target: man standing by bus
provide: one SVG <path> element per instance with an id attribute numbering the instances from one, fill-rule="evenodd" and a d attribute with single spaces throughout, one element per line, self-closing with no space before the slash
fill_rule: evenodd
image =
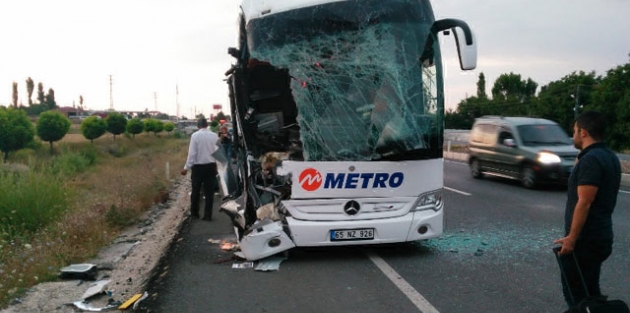
<path id="1" fill-rule="evenodd" d="M 192 185 L 191 202 L 191 214 L 192 218 L 199 218 L 199 204 L 201 188 L 203 187 L 205 198 L 205 203 L 203 219 L 209 221 L 212 219 L 212 213 L 214 193 L 216 181 L 217 171 L 216 161 L 213 155 L 220 147 L 218 144 L 219 138 L 217 134 L 208 129 L 208 121 L 204 118 L 198 118 L 197 125 L 198 130 L 192 134 L 189 147 L 187 160 L 183 170 L 181 171 L 181 175 L 186 175 L 188 170 L 192 169 L 191 178 Z"/>
<path id="2" fill-rule="evenodd" d="M 620 162 L 618 158 L 602 141 L 605 131 L 606 124 L 604 116 L 600 113 L 592 111 L 588 111 L 581 114 L 575 121 L 573 137 L 575 147 L 581 150 L 568 182 L 568 194 L 565 212 L 565 237 L 553 242 L 562 246 L 559 252 L 566 279 L 562 281 L 565 300 L 571 309 L 586 297 L 580 277 L 579 270 L 581 271 L 590 296 L 596 297 L 601 295 L 599 282 L 602 263 L 612 254 L 613 235 L 612 216 L 616 203 L 617 196 L 620 188 L 621 172 Z M 571 252 L 574 254 L 580 269 L 576 268 Z"/>

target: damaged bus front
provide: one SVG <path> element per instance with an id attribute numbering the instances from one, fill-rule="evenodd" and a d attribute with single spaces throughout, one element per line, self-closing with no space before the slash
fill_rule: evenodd
<path id="1" fill-rule="evenodd" d="M 220 209 L 232 217 L 242 251 L 248 260 L 256 260 L 296 246 L 320 246 L 387 243 L 412 241 L 440 236 L 443 229 L 443 163 L 442 152 L 444 116 L 443 74 L 437 34 L 442 31 L 453 30 L 462 69 L 473 69 L 476 64 L 476 50 L 473 36 L 465 22 L 451 19 L 435 21 L 429 0 L 277 0 L 259 1 L 247 0 L 242 3 L 238 47 L 228 49 L 237 62 L 227 73 L 234 127 L 234 145 L 235 165 L 221 168 L 222 187 L 229 198 Z"/>

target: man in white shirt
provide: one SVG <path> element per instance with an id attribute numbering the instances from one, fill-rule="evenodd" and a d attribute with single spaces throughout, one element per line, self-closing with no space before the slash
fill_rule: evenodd
<path id="1" fill-rule="evenodd" d="M 183 170 L 181 171 L 181 175 L 186 175 L 188 170 L 192 169 L 191 176 L 192 187 L 191 200 L 191 214 L 192 218 L 199 218 L 199 206 L 200 194 L 202 186 L 205 196 L 205 205 L 203 219 L 209 221 L 212 219 L 212 213 L 214 193 L 216 181 L 217 171 L 216 161 L 213 155 L 220 148 L 219 143 L 219 138 L 217 134 L 208 129 L 208 121 L 204 118 L 200 118 L 197 122 L 198 131 L 192 134 L 186 163 Z"/>

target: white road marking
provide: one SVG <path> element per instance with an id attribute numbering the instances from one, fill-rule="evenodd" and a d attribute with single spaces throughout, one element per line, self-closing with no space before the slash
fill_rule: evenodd
<path id="1" fill-rule="evenodd" d="M 630 192 L 629 191 L 625 191 L 621 190 L 619 192 L 621 193 L 630 194 Z"/>
<path id="2" fill-rule="evenodd" d="M 460 164 L 461 165 L 468 166 L 470 165 L 466 162 L 454 160 L 445 160 L 446 163 Z"/>
<path id="3" fill-rule="evenodd" d="M 385 275 L 398 289 L 402 291 L 413 304 L 423 313 L 439 313 L 439 311 L 434 307 L 416 290 L 378 255 L 371 251 L 366 250 L 365 253 L 370 259 Z"/>
<path id="4" fill-rule="evenodd" d="M 451 188 L 444 186 L 444 189 L 454 192 L 467 196 L 471 196 L 472 194 L 465 192 L 461 191 Z"/>

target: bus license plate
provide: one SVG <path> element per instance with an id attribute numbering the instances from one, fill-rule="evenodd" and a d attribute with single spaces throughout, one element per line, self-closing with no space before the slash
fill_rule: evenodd
<path id="1" fill-rule="evenodd" d="M 366 228 L 362 229 L 338 230 L 332 230 L 330 237 L 331 241 L 357 240 L 370 240 L 374 239 L 374 228 Z"/>

